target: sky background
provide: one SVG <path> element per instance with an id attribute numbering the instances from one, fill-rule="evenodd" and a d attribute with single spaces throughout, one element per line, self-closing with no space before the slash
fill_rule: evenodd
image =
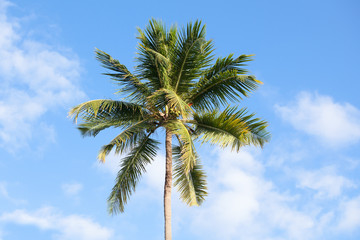
<path id="1" fill-rule="evenodd" d="M 197 148 L 208 175 L 209 195 L 203 206 L 190 208 L 178 200 L 178 194 L 173 193 L 173 239 L 221 240 L 247 240 L 360 239 L 360 97 L 359 93 L 360 19 L 360 2 L 355 0 L 323 1 L 146 1 L 90 1 L 0 0 L 0 240 L 46 239 L 57 240 L 108 240 L 163 239 L 162 193 L 164 173 L 164 153 L 162 149 L 132 196 L 124 214 L 113 216 L 108 215 L 106 201 L 114 182 L 120 157 L 111 155 L 103 165 L 96 161 L 97 151 L 116 135 L 116 130 L 107 131 L 94 138 L 82 138 L 67 113 L 71 107 L 91 99 L 120 97 L 113 94 L 117 89 L 111 81 L 101 74 L 103 70 L 94 58 L 94 49 L 98 48 L 107 52 L 131 69 L 135 64 L 137 26 L 143 29 L 151 18 L 162 19 L 167 25 L 176 24 L 180 27 L 192 20 L 200 19 L 207 25 L 207 39 L 213 39 L 217 56 L 255 54 L 254 61 L 250 62 L 248 68 L 263 84 L 250 98 L 239 103 L 269 122 L 272 139 L 263 149 L 245 148 L 236 153 L 204 145 Z"/>

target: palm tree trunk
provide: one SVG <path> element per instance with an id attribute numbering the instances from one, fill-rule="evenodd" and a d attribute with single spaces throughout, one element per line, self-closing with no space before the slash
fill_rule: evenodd
<path id="1" fill-rule="evenodd" d="M 172 135 L 167 129 L 166 132 L 166 140 L 165 144 L 166 150 L 166 171 L 165 175 L 164 196 L 164 209 L 165 229 L 165 240 L 170 240 L 172 239 L 171 232 L 171 201 L 172 179 Z"/>

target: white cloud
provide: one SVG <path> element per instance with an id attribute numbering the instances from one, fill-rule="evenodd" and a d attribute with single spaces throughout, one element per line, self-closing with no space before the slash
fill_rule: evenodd
<path id="1" fill-rule="evenodd" d="M 341 204 L 340 209 L 341 215 L 338 227 L 339 230 L 347 231 L 358 230 L 360 227 L 360 196 L 359 196 L 352 199 L 345 201 Z"/>
<path id="2" fill-rule="evenodd" d="M 17 199 L 11 196 L 10 195 L 8 191 L 7 183 L 2 181 L 1 183 L 0 181 L 0 197 L 2 197 L 7 200 L 15 204 L 22 204 L 26 203 L 26 201 L 21 199 Z"/>
<path id="3" fill-rule="evenodd" d="M 9 198 L 9 195 L 6 187 L 6 183 L 4 182 L 0 182 L 0 195 L 1 195 L 6 198 Z"/>
<path id="4" fill-rule="evenodd" d="M 69 196 L 75 196 L 82 190 L 83 186 L 82 184 L 78 183 L 69 183 L 67 184 L 62 184 L 62 186 L 61 187 L 65 194 Z"/>
<path id="5" fill-rule="evenodd" d="M 75 83 L 79 77 L 80 69 L 79 62 L 76 57 L 72 53 L 68 56 L 61 52 L 46 44 L 27 38 L 24 30 L 17 20 L 9 18 L 6 11 L 9 4 L 5 1 L 0 1 L 0 8 L 0 104 L 0 145 L 10 151 L 27 144 L 28 140 L 32 138 L 37 131 L 36 127 L 39 123 L 43 122 L 42 117 L 50 110 L 60 106 L 64 106 L 74 101 L 84 97 L 85 95 Z"/>
<path id="6" fill-rule="evenodd" d="M 6 223 L 13 223 L 21 225 L 27 225 L 34 226 L 42 230 L 47 230 L 55 232 L 53 235 L 53 239 L 70 240 L 105 240 L 110 239 L 113 235 L 113 230 L 102 226 L 98 223 L 89 218 L 73 214 L 73 215 L 64 216 L 53 209 L 49 207 L 45 207 L 33 212 L 29 212 L 25 210 L 18 210 L 8 213 L 3 213 L 0 217 L 0 221 Z"/>
<path id="7" fill-rule="evenodd" d="M 275 186 L 272 182 L 265 179 L 263 175 L 265 171 L 264 166 L 254 158 L 257 154 L 248 150 L 243 150 L 238 153 L 232 153 L 226 150 L 218 153 L 217 165 L 208 172 L 209 178 L 209 189 L 210 195 L 203 206 L 193 210 L 194 212 L 191 217 L 193 222 L 192 225 L 196 232 L 208 233 L 208 239 L 268 239 L 311 239 L 314 233 L 316 222 L 315 217 L 308 212 L 304 212 L 297 209 L 295 202 L 296 198 L 289 196 L 276 190 Z"/>
<path id="8" fill-rule="evenodd" d="M 295 129 L 303 131 L 310 135 L 318 137 L 323 143 L 332 146 L 330 147 L 341 146 L 358 142 L 360 138 L 360 110 L 348 103 L 336 103 L 331 97 L 307 92 L 302 92 L 297 97 L 295 101 L 283 106 L 277 104 L 275 107 L 277 111 L 283 119 L 293 125 Z"/>
<path id="9" fill-rule="evenodd" d="M 341 196 L 344 188 L 348 188 L 355 187 L 354 183 L 345 177 L 336 174 L 335 167 L 327 167 L 312 171 L 304 170 L 300 171 L 296 174 L 299 182 L 298 186 L 302 188 L 309 188 L 317 191 L 316 197 L 321 198 L 332 198 Z"/>

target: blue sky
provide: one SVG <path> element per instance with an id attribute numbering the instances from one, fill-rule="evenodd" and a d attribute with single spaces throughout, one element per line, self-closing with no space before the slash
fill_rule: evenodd
<path id="1" fill-rule="evenodd" d="M 136 27 L 144 28 L 151 17 L 161 19 L 168 25 L 176 23 L 181 26 L 192 20 L 201 19 L 207 26 L 207 36 L 214 41 L 217 56 L 255 54 L 254 61 L 249 64 L 249 70 L 265 83 L 251 97 L 240 103 L 269 122 L 272 139 L 263 149 L 245 148 L 236 153 L 204 145 L 197 148 L 208 175 L 209 195 L 203 206 L 190 208 L 178 200 L 178 194 L 173 194 L 173 239 L 273 240 L 288 239 L 360 239 L 360 101 L 359 90 L 360 21 L 358 1 L 229 1 L 225 2 L 213 1 L 101 1 L 0 1 L 0 240 L 40 239 L 71 240 L 104 240 L 163 239 L 162 187 L 163 183 L 164 153 L 160 151 L 129 203 L 124 214 L 113 216 L 107 214 L 106 200 L 118 169 L 119 157 L 111 155 L 104 165 L 96 161 L 97 151 L 117 133 L 113 129 L 94 138 L 82 138 L 67 114 L 69 108 L 87 100 L 101 98 L 115 98 L 116 86 L 102 75 L 103 70 L 95 60 L 93 51 L 96 47 L 109 53 L 131 69 L 135 65 L 136 39 Z"/>

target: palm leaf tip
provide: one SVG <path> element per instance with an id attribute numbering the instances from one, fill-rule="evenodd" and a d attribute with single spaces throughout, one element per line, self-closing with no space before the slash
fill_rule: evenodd
<path id="1" fill-rule="evenodd" d="M 248 114 L 246 109 L 238 109 L 234 107 L 228 107 L 222 113 L 215 109 L 211 112 L 205 112 L 194 115 L 194 120 L 192 123 L 196 126 L 195 133 L 197 137 L 201 139 L 203 143 L 206 142 L 219 145 L 223 147 L 231 146 L 233 150 L 239 151 L 241 147 L 252 144 L 253 145 L 262 147 L 264 143 L 269 141 L 270 135 L 266 129 L 268 124 L 264 121 L 262 121 L 258 118 L 254 118 L 254 114 Z"/>
<path id="2" fill-rule="evenodd" d="M 97 157 L 102 163 L 104 163 L 107 155 L 110 153 L 114 146 L 114 144 L 107 144 L 109 145 L 105 145 L 101 148 Z"/>
<path id="3" fill-rule="evenodd" d="M 74 123 L 77 124 L 78 117 L 80 113 L 79 109 L 81 104 L 79 105 L 78 105 L 70 109 L 70 111 L 69 111 L 67 116 L 68 118 L 72 118 Z"/>
<path id="4" fill-rule="evenodd" d="M 202 204 L 205 199 L 207 195 L 207 185 L 205 172 L 203 171 L 202 166 L 199 159 L 197 155 L 196 156 L 197 158 L 196 163 L 193 168 L 188 171 L 182 159 L 183 151 L 182 152 L 183 145 L 178 146 L 173 146 L 173 154 L 175 162 L 174 167 L 174 178 L 175 180 L 174 184 L 178 189 L 180 193 L 180 197 L 184 202 L 190 206 L 198 206 Z"/>
<path id="5" fill-rule="evenodd" d="M 156 151 L 158 150 L 158 144 L 160 143 L 153 139 L 149 138 L 151 133 L 137 140 L 137 144 L 130 152 L 121 162 L 121 168 L 117 175 L 116 182 L 112 190 L 108 199 L 108 209 L 111 214 L 114 214 L 118 212 L 123 212 L 126 204 L 131 195 L 135 190 L 137 184 L 141 176 L 145 171 L 145 168 L 147 164 L 151 163 L 156 155 Z"/>

